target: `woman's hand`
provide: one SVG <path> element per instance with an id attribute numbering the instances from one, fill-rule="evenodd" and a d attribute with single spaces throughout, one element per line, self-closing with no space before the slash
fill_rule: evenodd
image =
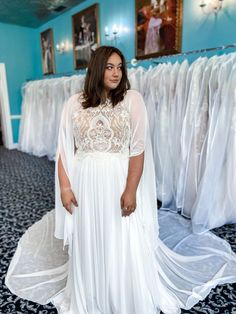
<path id="1" fill-rule="evenodd" d="M 121 207 L 122 211 L 122 216 L 128 216 L 135 211 L 136 207 L 136 193 L 143 169 L 144 157 L 144 152 L 139 155 L 135 156 L 129 158 L 129 162 L 128 173 L 125 190 L 124 191 L 121 197 L 120 202 Z"/>
<path id="2" fill-rule="evenodd" d="M 62 187 L 61 192 L 61 200 L 64 208 L 71 214 L 72 214 L 72 204 L 77 207 L 78 205 L 78 204 L 74 195 L 74 194 L 71 189 L 68 188 L 64 189 Z"/>
<path id="3" fill-rule="evenodd" d="M 120 203 L 122 211 L 122 216 L 128 216 L 135 211 L 136 207 L 136 193 L 128 190 L 126 189 L 123 193 L 120 200 Z"/>

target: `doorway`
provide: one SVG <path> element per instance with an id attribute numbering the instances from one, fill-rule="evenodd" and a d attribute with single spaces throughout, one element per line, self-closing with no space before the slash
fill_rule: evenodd
<path id="1" fill-rule="evenodd" d="M 13 148 L 13 141 L 11 124 L 10 113 L 9 105 L 8 90 L 7 84 L 6 73 L 5 64 L 1 63 L 0 64 L 0 134 L 2 141 L 3 144 L 6 148 L 11 149 Z"/>
<path id="2" fill-rule="evenodd" d="M 2 131 L 1 116 L 1 113 L 0 116 L 0 146 L 3 146 L 3 142 Z"/>

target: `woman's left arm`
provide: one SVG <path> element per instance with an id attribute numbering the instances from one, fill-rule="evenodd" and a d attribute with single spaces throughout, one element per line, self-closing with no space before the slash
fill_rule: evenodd
<path id="1" fill-rule="evenodd" d="M 130 156 L 129 163 L 128 174 L 127 178 L 126 187 L 121 197 L 121 202 L 122 216 L 129 216 L 131 213 L 135 211 L 136 207 L 136 193 L 139 182 L 143 171 L 144 157 L 144 152 L 137 156 L 131 157 Z"/>
<path id="2" fill-rule="evenodd" d="M 129 99 L 130 121 L 131 132 L 130 137 L 130 151 L 128 172 L 125 190 L 124 191 L 121 197 L 121 202 L 122 216 L 129 216 L 136 208 L 136 193 L 143 170 L 144 162 L 144 154 L 146 142 L 147 126 L 147 116 L 146 107 L 143 100 L 141 94 L 135 91 L 130 91 Z"/>

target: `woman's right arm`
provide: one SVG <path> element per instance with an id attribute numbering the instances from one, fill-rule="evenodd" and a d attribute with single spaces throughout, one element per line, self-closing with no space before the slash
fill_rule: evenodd
<path id="1" fill-rule="evenodd" d="M 71 214 L 72 214 L 72 203 L 77 207 L 78 205 L 75 197 L 74 194 L 71 189 L 71 185 L 68 177 L 63 166 L 62 161 L 60 156 L 59 155 L 58 164 L 58 174 L 60 187 L 61 195 L 61 200 L 64 208 Z"/>

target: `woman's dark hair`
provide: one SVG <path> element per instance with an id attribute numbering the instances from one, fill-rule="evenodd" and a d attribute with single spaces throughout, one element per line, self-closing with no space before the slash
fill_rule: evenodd
<path id="1" fill-rule="evenodd" d="M 114 106 L 124 99 L 125 92 L 130 88 L 130 84 L 127 75 L 126 62 L 124 57 L 120 50 L 114 47 L 110 46 L 101 46 L 93 53 L 91 59 L 89 63 L 85 81 L 82 104 L 84 108 L 95 107 L 99 105 L 103 99 L 104 95 L 104 75 L 106 68 L 107 62 L 110 56 L 114 53 L 118 54 L 121 58 L 122 64 L 121 71 L 122 69 L 122 77 L 118 87 L 110 91 L 109 97 L 113 105 Z"/>

